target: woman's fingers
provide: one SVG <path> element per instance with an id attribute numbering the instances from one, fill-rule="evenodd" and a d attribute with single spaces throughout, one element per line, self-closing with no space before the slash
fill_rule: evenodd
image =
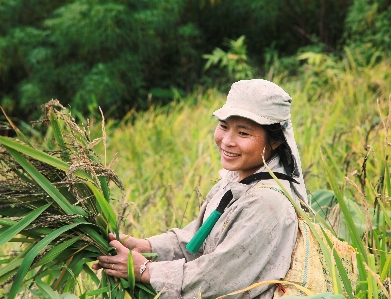
<path id="1" fill-rule="evenodd" d="M 121 242 L 117 240 L 114 240 L 110 242 L 109 245 L 110 246 L 116 249 L 117 253 L 117 256 L 123 254 L 124 254 L 128 255 L 130 251 L 127 247 L 124 246 Z"/>
<path id="2" fill-rule="evenodd" d="M 130 236 L 121 233 L 120 235 L 119 233 L 119 237 L 122 243 L 123 240 L 125 240 L 130 237 Z M 116 240 L 116 235 L 113 233 L 109 233 L 109 236 L 108 234 L 110 241 L 115 240 Z"/>
<path id="3" fill-rule="evenodd" d="M 94 270 L 98 270 L 103 268 L 102 267 L 98 262 L 97 264 L 94 264 L 90 267 Z"/>
<path id="4" fill-rule="evenodd" d="M 117 251 L 117 255 L 111 256 L 100 256 L 97 258 L 99 262 L 93 265 L 92 269 L 96 270 L 103 269 L 105 273 L 112 276 L 126 278 L 128 274 L 127 267 L 128 269 L 128 256 L 130 251 L 119 242 L 120 241 L 115 240 L 110 242 L 110 246 L 114 247 Z"/>

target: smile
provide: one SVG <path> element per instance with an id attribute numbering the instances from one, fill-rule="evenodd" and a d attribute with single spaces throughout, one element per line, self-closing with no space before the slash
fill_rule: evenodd
<path id="1" fill-rule="evenodd" d="M 241 155 L 238 154 L 230 153 L 223 150 L 221 151 L 225 154 L 224 155 L 231 157 L 237 157 Z"/>

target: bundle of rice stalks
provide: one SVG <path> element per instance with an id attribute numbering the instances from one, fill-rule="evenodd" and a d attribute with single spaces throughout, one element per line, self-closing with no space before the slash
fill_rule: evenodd
<path id="1" fill-rule="evenodd" d="M 17 138 L 0 137 L 0 246 L 12 242 L 20 242 L 20 251 L 1 260 L 0 277 L 0 289 L 6 290 L 8 299 L 15 298 L 21 291 L 30 292 L 41 298 L 49 298 L 54 294 L 78 291 L 81 299 L 101 294 L 102 298 L 124 298 L 125 294 L 124 285 L 129 286 L 128 281 L 115 279 L 102 273 L 101 277 L 89 268 L 88 263 L 96 260 L 96 256 L 115 254 L 108 244 L 107 236 L 109 231 L 114 232 L 118 235 L 118 227 L 115 213 L 110 206 L 109 182 L 114 182 L 115 187 L 123 188 L 119 179 L 111 170 L 100 162 L 94 151 L 94 146 L 100 142 L 105 143 L 104 121 L 102 119 L 102 137 L 91 141 L 88 127 L 79 127 L 70 114 L 58 101 L 52 100 L 44 106 L 45 116 L 42 121 L 52 131 L 51 150 L 36 149 L 7 116 L 8 127 L 16 132 Z M 81 275 L 96 284 L 92 290 L 86 290 L 79 285 Z M 42 140 L 40 147 L 48 141 Z"/>

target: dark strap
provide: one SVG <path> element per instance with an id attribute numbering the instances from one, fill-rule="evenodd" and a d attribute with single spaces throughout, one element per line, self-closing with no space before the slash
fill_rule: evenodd
<path id="1" fill-rule="evenodd" d="M 273 177 L 267 172 L 260 172 L 251 175 L 243 179 L 238 183 L 240 183 L 248 185 L 256 181 L 271 179 L 273 179 Z M 223 213 L 225 209 L 233 198 L 232 190 L 228 190 L 224 195 L 221 200 L 216 210 L 221 213 Z M 279 179 L 285 180 L 299 184 L 296 180 L 289 176 L 281 173 L 277 172 L 273 174 Z"/>

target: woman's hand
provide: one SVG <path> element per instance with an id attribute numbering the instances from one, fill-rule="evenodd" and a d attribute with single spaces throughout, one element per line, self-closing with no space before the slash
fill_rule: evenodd
<path id="1" fill-rule="evenodd" d="M 151 246 L 148 240 L 135 238 L 124 234 L 120 234 L 119 236 L 120 238 L 120 242 L 127 248 L 140 253 L 151 253 L 152 251 Z M 110 241 L 116 240 L 116 238 L 115 234 L 110 233 L 109 236 Z"/>
<path id="2" fill-rule="evenodd" d="M 134 268 L 133 270 L 135 275 L 136 281 L 141 281 L 146 283 L 150 283 L 149 267 L 149 263 L 146 264 L 146 269 L 140 277 L 140 268 L 143 263 L 147 261 L 147 259 L 135 250 L 130 251 L 125 245 L 115 239 L 115 235 L 114 238 L 109 244 L 112 247 L 116 249 L 118 255 L 110 256 L 99 256 L 97 264 L 92 265 L 92 269 L 96 270 L 103 269 L 107 275 L 122 278 L 128 278 L 128 255 L 132 253 Z M 140 250 L 147 248 L 149 248 L 144 246 L 138 246 L 137 249 Z M 141 240 L 135 238 L 129 237 L 135 240 Z M 110 240 L 113 238 L 109 236 Z M 146 240 L 145 241 L 149 243 L 150 243 Z"/>

